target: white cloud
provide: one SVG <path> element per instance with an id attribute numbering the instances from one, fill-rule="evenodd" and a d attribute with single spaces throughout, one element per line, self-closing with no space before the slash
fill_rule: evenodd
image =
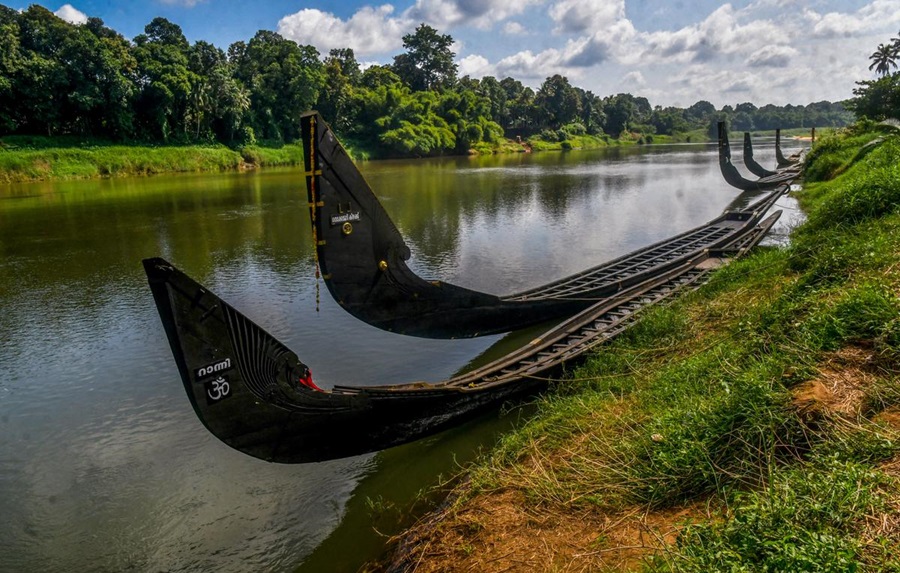
<path id="1" fill-rule="evenodd" d="M 416 0 L 415 4 L 403 15 L 417 22 L 425 22 L 439 29 L 448 28 L 461 25 L 470 25 L 480 29 L 490 29 L 497 23 L 523 13 L 530 5 L 539 4 L 544 0 Z"/>
<path id="2" fill-rule="evenodd" d="M 195 6 L 200 3 L 207 1 L 205 0 L 159 0 L 164 4 L 182 6 L 187 8 L 191 8 Z"/>
<path id="3" fill-rule="evenodd" d="M 557 25 L 554 31 L 558 33 L 578 33 L 587 32 L 592 34 L 609 27 L 625 18 L 625 0 L 559 0 L 549 8 L 549 14 Z"/>
<path id="4" fill-rule="evenodd" d="M 823 38 L 852 37 L 860 36 L 879 30 L 894 30 L 900 21 L 900 0 L 874 0 L 854 13 L 830 12 L 823 15 L 809 9 L 804 12 L 804 16 L 813 24 L 812 33 L 817 37 Z"/>
<path id="5" fill-rule="evenodd" d="M 65 4 L 53 13 L 59 18 L 73 24 L 85 24 L 88 19 L 87 15 L 73 7 L 71 4 Z"/>
<path id="6" fill-rule="evenodd" d="M 559 72 L 563 67 L 560 61 L 560 52 L 555 49 L 550 49 L 534 55 L 529 49 L 501 59 L 495 66 L 496 76 L 500 78 L 512 77 L 528 84 L 527 80 L 540 80 Z"/>
<path id="7" fill-rule="evenodd" d="M 645 87 L 647 83 L 642 71 L 633 71 L 629 72 L 623 76 L 622 83 L 626 85 L 630 85 L 639 88 Z"/>
<path id="8" fill-rule="evenodd" d="M 391 17 L 395 8 L 390 5 L 383 5 L 376 8 L 366 6 L 345 21 L 331 14 L 315 9 L 304 9 L 294 14 L 283 17 L 278 24 L 278 33 L 301 44 L 313 45 L 325 54 L 332 48 L 352 48 L 357 55 L 368 55 L 385 53 L 402 47 L 402 37 L 413 30 L 414 22 L 404 17 L 396 18 Z"/>
<path id="9" fill-rule="evenodd" d="M 602 64 L 610 58 L 612 49 L 609 40 L 601 34 L 598 34 L 583 40 L 570 41 L 567 45 L 566 55 L 564 61 L 566 65 L 575 68 L 587 68 Z"/>
<path id="10" fill-rule="evenodd" d="M 778 25 L 768 20 L 751 20 L 746 13 L 737 12 L 730 4 L 725 4 L 716 10 L 701 22 L 673 31 L 662 31 L 647 33 L 641 33 L 635 50 L 628 50 L 633 56 L 630 62 L 663 62 L 687 64 L 693 62 L 713 61 L 735 56 L 747 57 L 764 49 L 786 44 L 790 38 L 784 25 Z"/>
<path id="11" fill-rule="evenodd" d="M 522 35 L 527 33 L 526 29 L 521 23 L 511 21 L 506 23 L 503 30 L 504 34 L 511 35 Z"/>
<path id="12" fill-rule="evenodd" d="M 758 50 L 749 56 L 747 63 L 750 67 L 771 67 L 782 68 L 787 67 L 792 63 L 799 53 L 795 48 L 788 46 L 784 46 L 768 45 Z"/>
<path id="13" fill-rule="evenodd" d="M 458 61 L 458 73 L 460 77 L 464 76 L 468 76 L 479 79 L 488 75 L 492 75 L 493 69 L 488 60 L 482 56 L 478 55 L 470 55 Z"/>

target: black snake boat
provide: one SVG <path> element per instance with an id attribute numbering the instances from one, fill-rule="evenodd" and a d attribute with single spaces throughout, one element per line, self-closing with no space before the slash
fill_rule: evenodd
<path id="1" fill-rule="evenodd" d="M 783 168 L 790 167 L 800 162 L 800 151 L 794 153 L 788 157 L 784 157 L 781 147 L 781 130 L 776 128 L 775 137 L 776 139 L 775 144 L 776 160 L 778 168 Z"/>
<path id="2" fill-rule="evenodd" d="M 538 389 L 555 368 L 616 335 L 633 323 L 640 311 L 687 288 L 699 285 L 712 269 L 753 246 L 776 220 L 778 212 L 716 250 L 704 250 L 677 265 L 594 304 L 513 353 L 477 370 L 434 384 L 421 382 L 370 387 L 338 386 L 326 391 L 316 386 L 306 365 L 289 349 L 256 323 L 162 258 L 144 259 L 144 269 L 187 395 L 199 419 L 212 434 L 231 447 L 256 458 L 279 463 L 317 462 L 376 451 L 424 437 L 452 426 L 501 401 Z M 777 192 L 751 208 L 760 211 L 769 209 Z M 737 215 L 758 221 L 757 213 L 749 210 Z"/>
<path id="3" fill-rule="evenodd" d="M 706 249 L 715 249 L 747 233 L 759 219 L 737 219 L 726 213 L 702 226 L 574 275 L 522 292 L 500 296 L 418 276 L 407 266 L 410 250 L 387 213 L 330 128 L 317 112 L 308 112 L 301 117 L 309 206 L 318 267 L 330 293 L 340 306 L 358 319 L 387 331 L 429 338 L 464 338 L 511 331 L 549 320 L 570 316 L 597 301 L 675 267 Z"/>
<path id="4" fill-rule="evenodd" d="M 747 179 L 742 176 L 732 162 L 730 146 L 726 127 L 724 122 L 718 122 L 718 149 L 720 169 L 727 183 L 742 190 L 757 190 L 761 191 L 773 189 L 783 185 L 787 185 L 799 176 L 799 169 L 793 168 L 777 172 L 773 175 L 764 177 L 754 180 Z"/>
<path id="5" fill-rule="evenodd" d="M 743 160 L 745 165 L 749 171 L 758 177 L 771 177 L 777 175 L 778 171 L 772 171 L 765 168 L 754 159 L 754 155 L 750 132 L 744 132 L 743 149 Z"/>

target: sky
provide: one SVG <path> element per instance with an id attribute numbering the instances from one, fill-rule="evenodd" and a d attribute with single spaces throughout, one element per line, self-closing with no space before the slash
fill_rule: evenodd
<path id="1" fill-rule="evenodd" d="M 296 42 L 315 46 L 324 57 L 330 49 L 351 47 L 363 64 L 389 63 L 404 50 L 401 39 L 423 22 L 452 37 L 460 76 L 514 78 L 536 89 L 549 75 L 564 74 L 571 84 L 602 96 L 625 92 L 648 98 L 652 105 L 685 107 L 704 99 L 719 107 L 746 102 L 762 105 L 806 104 L 823 100 L 838 101 L 851 97 L 855 82 L 875 78 L 868 58 L 878 45 L 900 36 L 900 0 L 737 0 L 727 3 L 704 0 L 396 0 L 389 2 L 318 0 L 280 0 L 253 2 L 238 0 L 74 0 L 70 3 L 36 2 L 70 22 L 83 22 L 88 16 L 97 17 L 129 39 L 139 34 L 154 17 L 161 16 L 181 26 L 189 41 L 205 40 L 225 49 L 234 41 L 247 41 L 259 30 L 272 30 Z M 7 2 L 8 7 L 21 10 L 31 3 Z"/>

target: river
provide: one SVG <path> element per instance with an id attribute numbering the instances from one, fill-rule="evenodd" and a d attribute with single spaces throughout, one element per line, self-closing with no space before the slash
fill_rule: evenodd
<path id="1" fill-rule="evenodd" d="M 305 186 L 298 170 L 281 170 L 25 184 L 0 187 L 0 547 L 0 571 L 355 571 L 382 551 L 385 538 L 407 522 L 418 494 L 446 478 L 527 415 L 527 409 L 504 409 L 434 437 L 383 452 L 317 464 L 272 465 L 235 452 L 210 435 L 195 417 L 181 383 L 139 261 L 163 255 L 292 348 L 310 367 L 319 386 L 442 380 L 463 368 L 530 339 L 535 332 L 452 341 L 411 338 L 383 332 L 350 317 L 336 305 L 315 277 Z M 751 199 L 725 184 L 717 167 L 715 145 L 633 147 L 591 151 L 364 163 L 361 168 L 412 249 L 411 267 L 423 276 L 501 295 L 528 288 L 578 271 L 705 222 L 730 205 Z M 784 233 L 796 218 L 792 199 L 781 199 L 788 209 L 775 233 Z M 755 151 L 760 164 L 774 166 L 774 148 L 763 145 Z"/>

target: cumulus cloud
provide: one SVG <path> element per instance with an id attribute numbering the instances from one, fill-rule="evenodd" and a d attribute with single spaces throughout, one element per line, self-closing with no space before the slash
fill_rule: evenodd
<path id="1" fill-rule="evenodd" d="M 561 54 L 559 50 L 549 49 L 534 55 L 529 49 L 501 59 L 495 66 L 497 77 L 513 77 L 527 83 L 530 80 L 542 80 L 564 70 L 561 61 Z"/>
<path id="2" fill-rule="evenodd" d="M 655 105 L 689 105 L 702 98 L 720 105 L 742 101 L 761 103 L 798 103 L 849 98 L 855 81 L 867 78 L 868 53 L 880 42 L 889 41 L 900 25 L 900 0 L 870 0 L 862 8 L 845 12 L 840 0 L 752 0 L 741 8 L 726 2 L 681 28 L 636 29 L 627 14 L 625 0 L 419 0 L 400 14 L 390 5 L 363 8 L 345 20 L 320 10 L 304 10 L 281 19 L 279 33 L 301 43 L 314 45 L 323 53 L 334 47 L 350 47 L 369 60 L 384 60 L 402 48 L 402 36 L 412 32 L 421 21 L 477 47 L 478 54 L 466 54 L 464 44 L 454 44 L 460 75 L 513 77 L 535 88 L 554 73 L 567 76 L 572 83 L 601 95 L 624 90 L 649 97 Z M 497 30 L 487 35 L 479 30 Z"/>
<path id="3" fill-rule="evenodd" d="M 87 15 L 78 10 L 69 4 L 65 4 L 53 13 L 59 18 L 73 24 L 85 24 L 88 19 Z"/>
<path id="4" fill-rule="evenodd" d="M 799 53 L 797 50 L 789 46 L 780 46 L 770 45 L 762 48 L 751 54 L 747 60 L 747 64 L 751 67 L 770 67 L 783 68 L 789 66 Z"/>
<path id="5" fill-rule="evenodd" d="M 593 36 L 584 41 L 570 42 L 566 49 L 565 65 L 577 68 L 586 68 L 601 64 L 609 59 L 611 51 L 610 45 L 606 39 L 597 36 Z"/>
<path id="6" fill-rule="evenodd" d="M 459 76 L 469 76 L 473 78 L 481 78 L 485 76 L 493 74 L 493 68 L 488 60 L 484 57 L 480 55 L 470 55 L 458 61 L 458 72 Z"/>
<path id="7" fill-rule="evenodd" d="M 497 23 L 522 13 L 531 5 L 540 4 L 544 0 L 416 0 L 415 4 L 405 13 L 406 17 L 418 22 L 425 22 L 438 28 L 446 28 L 465 24 L 484 29 L 490 29 Z"/>
<path id="8" fill-rule="evenodd" d="M 753 54 L 768 47 L 783 45 L 787 42 L 789 37 L 785 32 L 785 28 L 769 20 L 762 19 L 743 21 L 746 17 L 746 13 L 739 13 L 729 4 L 725 4 L 713 12 L 701 22 L 673 31 L 660 31 L 640 34 L 637 48 L 628 52 L 632 54 L 631 62 L 672 63 L 688 64 L 694 62 L 710 62 L 736 56 L 748 57 Z"/>
<path id="9" fill-rule="evenodd" d="M 503 32 L 508 35 L 521 35 L 527 33 L 526 29 L 521 23 L 511 21 L 506 23 L 503 29 Z"/>
<path id="10" fill-rule="evenodd" d="M 640 71 L 631 71 L 624 75 L 621 82 L 625 85 L 628 85 L 640 88 L 646 86 L 647 82 L 642 72 Z"/>
<path id="11" fill-rule="evenodd" d="M 900 0 L 875 0 L 853 13 L 835 12 L 820 14 L 810 9 L 805 10 L 804 15 L 809 22 L 813 24 L 812 33 L 819 38 L 856 37 L 878 30 L 894 30 L 900 21 Z"/>
<path id="12" fill-rule="evenodd" d="M 559 0 L 549 8 L 549 14 L 556 23 L 555 32 L 565 34 L 574 34 L 586 32 L 594 33 L 608 27 L 625 18 L 625 0 Z"/>
<path id="13" fill-rule="evenodd" d="M 195 6 L 200 3 L 207 1 L 205 0 L 159 0 L 164 4 L 182 6 L 187 8 L 191 8 Z"/>
<path id="14" fill-rule="evenodd" d="M 332 48 L 352 48 L 357 55 L 367 55 L 385 53 L 402 47 L 402 37 L 414 29 L 414 22 L 404 17 L 391 17 L 395 8 L 390 5 L 383 5 L 379 7 L 363 7 L 349 19 L 345 21 L 332 14 L 315 9 L 305 9 L 282 18 L 278 24 L 278 33 L 301 44 L 313 45 L 325 54 Z"/>

